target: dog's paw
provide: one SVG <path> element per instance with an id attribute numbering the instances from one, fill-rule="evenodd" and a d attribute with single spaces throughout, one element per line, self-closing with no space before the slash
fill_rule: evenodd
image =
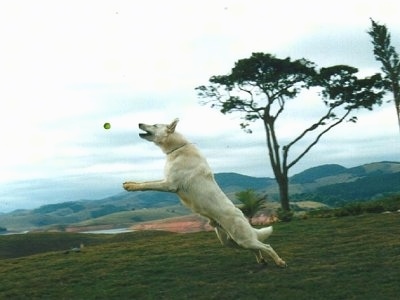
<path id="1" fill-rule="evenodd" d="M 285 261 L 284 262 L 281 258 L 280 260 L 276 262 L 277 265 L 282 268 L 287 268 L 288 266 Z"/>
<path id="2" fill-rule="evenodd" d="M 135 189 L 135 182 L 124 182 L 123 184 L 123 188 L 128 191 L 134 191 Z"/>

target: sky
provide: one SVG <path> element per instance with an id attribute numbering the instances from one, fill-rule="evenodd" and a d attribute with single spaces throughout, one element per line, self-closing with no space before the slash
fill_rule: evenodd
<path id="1" fill-rule="evenodd" d="M 26 1 L 0 1 L 0 135 L 1 141 L 0 170 L 0 213 L 23 208 L 29 209 L 45 204 L 84 199 L 100 199 L 122 192 L 123 181 L 157 180 L 163 177 L 164 155 L 156 146 L 139 138 L 137 123 L 168 123 L 178 116 L 180 120 L 177 130 L 198 146 L 215 172 L 234 172 L 257 177 L 274 177 L 268 159 L 264 129 L 260 122 L 252 124 L 253 135 L 240 130 L 240 114 L 223 115 L 217 110 L 200 104 L 194 87 L 207 84 L 210 76 L 228 74 L 238 59 L 250 57 L 253 52 L 271 53 L 279 58 L 309 59 L 322 68 L 340 63 L 357 67 L 365 77 L 380 71 L 380 64 L 374 60 L 369 34 L 370 18 L 387 26 L 392 36 L 392 43 L 400 52 L 400 2 L 396 0 L 299 1 L 277 0 L 207 0 L 197 1 L 155 0 L 137 1 L 45 0 Z M 386 103 L 372 111 L 359 111 L 357 124 L 347 123 L 326 134 L 314 149 L 290 170 L 290 176 L 320 164 L 339 164 L 348 167 L 379 161 L 399 161 L 400 140 L 394 104 Z M 289 103 L 283 121 L 279 123 L 278 133 L 283 144 L 299 134 L 301 129 L 320 117 L 323 111 L 318 96 L 309 94 L 306 100 Z M 103 129 L 104 122 L 111 122 L 111 130 Z"/>

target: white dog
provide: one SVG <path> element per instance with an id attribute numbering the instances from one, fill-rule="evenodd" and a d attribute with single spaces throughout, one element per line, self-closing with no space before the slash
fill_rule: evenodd
<path id="1" fill-rule="evenodd" d="M 139 124 L 139 128 L 145 132 L 138 135 L 142 138 L 152 142 L 160 147 L 167 157 L 165 168 L 165 180 L 142 182 L 124 182 L 123 187 L 128 191 L 140 191 L 151 190 L 176 193 L 184 205 L 196 213 L 208 218 L 222 244 L 228 246 L 239 246 L 254 252 L 259 263 L 264 263 L 267 255 L 271 256 L 278 266 L 285 267 L 286 263 L 280 258 L 270 245 L 262 243 L 272 232 L 272 227 L 257 229 L 253 228 L 240 209 L 238 209 L 222 191 L 215 181 L 213 174 L 207 162 L 194 145 L 189 142 L 180 134 L 174 131 L 179 119 L 175 119 L 171 124 L 159 124 L 153 125 Z"/>

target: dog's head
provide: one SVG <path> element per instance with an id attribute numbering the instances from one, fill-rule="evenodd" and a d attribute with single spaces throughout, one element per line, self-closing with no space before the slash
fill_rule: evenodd
<path id="1" fill-rule="evenodd" d="M 168 124 L 158 124 L 150 125 L 141 123 L 139 124 L 139 128 L 145 132 L 138 135 L 142 138 L 155 143 L 161 145 L 165 142 L 169 135 L 170 135 L 175 132 L 175 129 L 179 120 L 180 119 L 175 119 L 172 123 Z"/>

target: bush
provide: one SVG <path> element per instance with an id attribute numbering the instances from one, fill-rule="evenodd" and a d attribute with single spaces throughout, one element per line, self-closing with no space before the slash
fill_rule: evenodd
<path id="1" fill-rule="evenodd" d="M 334 211 L 334 216 L 337 217 L 341 217 L 350 216 L 350 214 L 348 210 L 344 208 L 340 208 L 335 210 Z"/>
<path id="2" fill-rule="evenodd" d="M 392 211 L 396 211 L 400 209 L 400 195 L 390 195 L 392 196 L 387 196 L 381 200 L 382 205 L 383 205 L 385 210 Z"/>
<path id="3" fill-rule="evenodd" d="M 322 208 L 320 209 L 312 210 L 307 212 L 307 213 L 310 217 L 325 218 L 330 218 L 334 216 L 334 212 L 332 209 L 326 208 Z"/>
<path id="4" fill-rule="evenodd" d="M 277 215 L 279 219 L 280 220 L 284 222 L 290 222 L 293 218 L 294 212 L 292 211 L 288 211 L 284 210 L 281 208 L 280 207 L 277 211 Z"/>
<path id="5" fill-rule="evenodd" d="M 323 218 L 335 216 L 335 217 L 354 216 L 359 215 L 365 213 L 381 213 L 385 211 L 398 211 L 400 208 L 400 195 L 387 195 L 380 199 L 372 201 L 361 202 L 357 202 L 349 203 L 341 207 L 334 209 L 327 209 L 325 208 L 307 212 L 308 216 L 312 217 Z"/>
<path id="6" fill-rule="evenodd" d="M 385 211 L 385 210 L 384 206 L 380 203 L 374 202 L 370 202 L 372 203 L 366 203 L 363 208 L 364 211 L 368 213 L 381 213 Z"/>
<path id="7" fill-rule="evenodd" d="M 363 213 L 363 209 L 361 204 L 359 203 L 352 203 L 347 205 L 346 205 L 343 207 L 335 210 L 334 215 L 337 217 L 350 216 L 354 216 L 359 215 Z"/>

